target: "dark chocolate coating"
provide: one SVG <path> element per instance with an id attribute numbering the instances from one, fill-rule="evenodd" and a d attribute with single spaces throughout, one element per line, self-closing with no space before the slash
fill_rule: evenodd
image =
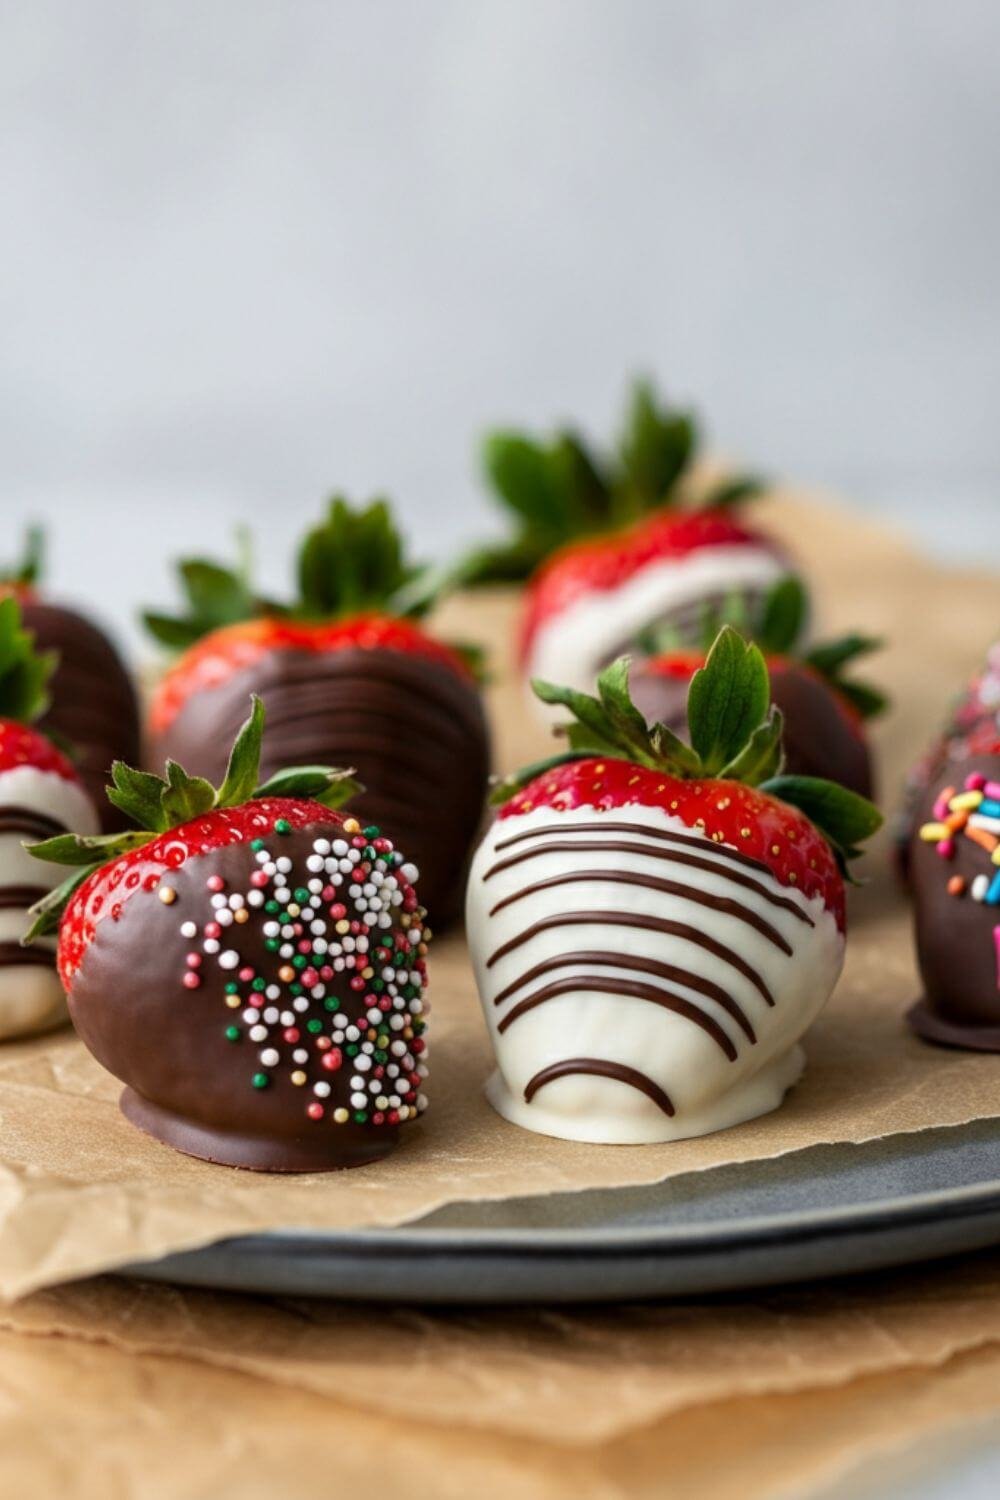
<path id="1" fill-rule="evenodd" d="M 242 1016 L 250 986 L 240 984 L 241 1007 L 227 1008 L 225 985 L 237 978 L 235 970 L 223 970 L 214 956 L 204 955 L 198 989 L 183 987 L 189 952 L 201 953 L 201 939 L 183 937 L 180 924 L 191 919 L 201 929 L 213 916 L 207 878 L 221 875 L 228 891 L 246 892 L 257 863 L 246 841 L 190 857 L 179 869 L 166 871 L 159 886 L 172 888 L 177 898 L 166 905 L 156 891 L 140 890 L 123 903 L 120 917 L 101 920 L 69 989 L 68 1004 L 76 1031 L 101 1064 L 128 1086 L 122 1097 L 123 1112 L 141 1128 L 179 1150 L 220 1163 L 258 1170 L 288 1172 L 329 1170 L 374 1161 L 390 1151 L 398 1139 L 398 1125 L 363 1123 L 336 1123 L 329 1115 L 337 1107 L 350 1108 L 352 1061 L 345 1053 L 340 1070 L 326 1071 L 307 1027 L 316 1018 L 328 1035 L 340 1021 L 359 1021 L 364 1015 L 364 997 L 350 989 L 350 971 L 334 975 L 325 992 L 341 1002 L 334 1016 L 316 999 L 299 1017 L 300 1042 L 286 1042 L 281 1022 L 271 1023 L 267 1041 L 253 1042 Z M 256 907 L 247 922 L 222 928 L 221 943 L 270 983 L 286 961 L 266 948 L 263 927 L 266 915 Z M 268 835 L 267 848 L 294 861 L 289 883 L 306 882 L 305 861 L 316 837 L 342 838 L 340 827 L 319 822 L 284 836 Z M 317 1080 L 330 1084 L 326 1118 L 313 1122 L 305 1112 Z M 268 1068 L 269 1086 L 255 1089 L 251 1080 L 261 1067 L 261 1049 L 274 1046 L 281 1062 Z M 294 1063 L 291 1052 L 300 1045 L 310 1052 L 307 1063 Z M 308 1076 L 304 1085 L 293 1084 L 290 1073 L 299 1068 Z M 226 1027 L 236 1024 L 242 1033 L 238 1041 L 227 1040 Z M 290 1008 L 287 985 L 277 1008 Z"/>
<path id="2" fill-rule="evenodd" d="M 140 728 L 138 702 L 130 675 L 109 638 L 91 621 L 67 607 L 30 600 L 21 605 L 24 627 L 34 633 L 38 648 L 58 651 L 60 660 L 50 684 L 51 706 L 38 725 L 44 731 L 53 731 L 66 742 L 85 786 L 98 812 L 104 831 L 112 831 L 127 826 L 127 821 L 106 799 L 105 792 L 112 760 L 119 759 L 136 766 L 140 759 Z"/>
<path id="3" fill-rule="evenodd" d="M 290 765 L 314 764 L 354 767 L 367 791 L 351 803 L 350 811 L 363 822 L 374 821 L 419 868 L 421 899 L 436 927 L 446 924 L 460 911 L 467 861 L 481 821 L 489 773 L 489 740 L 481 699 L 475 685 L 434 660 L 388 650 L 353 648 L 324 653 L 277 649 L 216 687 L 194 693 L 164 732 L 153 739 L 151 764 L 160 769 L 167 756 L 217 784 L 223 776 L 229 748 L 254 692 L 263 698 L 267 712 L 261 764 L 262 780 Z"/>
<path id="4" fill-rule="evenodd" d="M 955 852 L 949 860 L 937 854 L 936 845 L 919 839 L 919 827 L 932 820 L 934 803 L 946 784 L 961 790 L 969 773 L 980 772 L 990 780 L 1000 781 L 1000 756 L 977 756 L 947 766 L 944 780 L 937 778 L 924 791 L 917 806 L 909 856 L 917 952 L 924 995 L 908 1016 L 914 1031 L 931 1042 L 974 1050 L 1000 1051 L 1000 987 L 994 929 L 1000 925 L 1000 908 L 974 900 L 968 890 L 977 875 L 993 876 L 998 872 L 987 851 L 960 833 L 954 840 Z M 964 895 L 948 894 L 949 878 L 958 875 L 967 882 Z"/>
<path id="5" fill-rule="evenodd" d="M 873 785 L 871 758 L 863 732 L 852 719 L 849 709 L 837 699 L 836 694 L 812 671 L 794 662 L 770 662 L 772 700 L 784 715 L 785 772 L 832 780 L 863 796 L 871 798 Z M 688 681 L 647 670 L 639 664 L 630 676 L 633 700 L 648 720 L 664 722 L 677 733 L 685 734 Z"/>

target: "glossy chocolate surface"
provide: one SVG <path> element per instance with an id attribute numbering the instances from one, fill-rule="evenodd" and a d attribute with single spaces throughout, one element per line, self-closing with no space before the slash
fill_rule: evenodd
<path id="1" fill-rule="evenodd" d="M 151 765 L 160 767 L 167 756 L 217 784 L 223 776 L 229 746 L 246 715 L 250 693 L 262 695 L 267 711 L 261 766 L 262 779 L 289 765 L 320 764 L 354 767 L 367 790 L 350 807 L 360 821 L 377 823 L 420 869 L 420 896 L 435 926 L 453 919 L 461 905 L 467 861 L 482 817 L 489 770 L 489 743 L 481 699 L 475 685 L 436 661 L 392 651 L 353 648 L 326 653 L 277 650 L 213 688 L 194 693 L 152 748 Z"/>
<path id="2" fill-rule="evenodd" d="M 990 881 L 1000 873 L 988 850 L 960 832 L 952 841 L 954 853 L 947 858 L 938 853 L 937 844 L 920 839 L 919 829 L 933 820 L 934 805 L 944 786 L 940 778 L 925 789 L 918 804 L 909 853 L 916 943 L 924 994 L 909 1015 L 911 1026 L 925 1039 L 943 1045 L 1000 1052 L 1000 906 L 974 899 L 971 893 L 972 882 L 981 875 Z M 1000 756 L 976 756 L 946 767 L 947 784 L 961 792 L 968 774 L 978 772 L 1000 784 Z M 964 884 L 961 894 L 949 893 L 949 882 Z"/>

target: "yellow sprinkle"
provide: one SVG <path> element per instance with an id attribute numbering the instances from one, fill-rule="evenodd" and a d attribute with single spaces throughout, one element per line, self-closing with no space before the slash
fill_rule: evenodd
<path id="1" fill-rule="evenodd" d="M 177 898 L 177 893 L 174 889 L 168 886 L 161 886 L 158 890 L 158 896 L 161 902 L 166 905 L 173 904 Z"/>
<path id="2" fill-rule="evenodd" d="M 349 1111 L 343 1107 L 339 1107 L 333 1111 L 333 1118 L 336 1123 L 341 1124 L 346 1123 L 349 1118 Z"/>
<path id="3" fill-rule="evenodd" d="M 242 1003 L 241 997 L 237 994 L 233 994 L 225 997 L 225 1002 L 228 1007 L 232 1009 L 235 1009 L 240 1007 Z"/>
<path id="4" fill-rule="evenodd" d="M 360 823 L 354 818 L 346 818 L 343 825 L 344 832 L 351 834 L 357 834 L 360 830 Z"/>
<path id="5" fill-rule="evenodd" d="M 948 804 L 949 810 L 956 811 L 978 808 L 983 800 L 983 791 L 971 790 L 954 796 Z"/>
<path id="6" fill-rule="evenodd" d="M 374 977 L 374 970 L 369 966 L 362 971 L 362 977 L 367 980 Z"/>
<path id="7" fill-rule="evenodd" d="M 300 1070 L 296 1070 L 291 1075 L 291 1080 L 294 1085 L 301 1086 L 305 1084 L 307 1080 L 307 1076 L 305 1072 Z"/>
<path id="8" fill-rule="evenodd" d="M 348 933 L 350 929 L 350 922 L 346 919 L 341 919 L 336 923 L 335 930 L 338 934 L 342 935 Z"/>
<path id="9" fill-rule="evenodd" d="M 299 916 L 301 913 L 301 909 L 298 904 L 292 902 L 287 905 L 286 910 L 287 914 L 293 918 Z"/>
<path id="10" fill-rule="evenodd" d="M 278 978 L 284 983 L 291 983 L 295 980 L 296 974 L 295 969 L 290 965 L 283 965 L 278 972 Z"/>
<path id="11" fill-rule="evenodd" d="M 993 851 L 991 855 L 991 862 L 996 865 L 1000 865 L 1000 844 Z"/>
<path id="12" fill-rule="evenodd" d="M 922 841 L 929 842 L 941 842 L 949 837 L 950 831 L 943 822 L 931 822 L 920 826 L 919 836 Z"/>
<path id="13" fill-rule="evenodd" d="M 248 922 L 250 914 L 248 908 L 239 908 L 234 913 L 234 921 L 238 924 L 244 924 Z"/>

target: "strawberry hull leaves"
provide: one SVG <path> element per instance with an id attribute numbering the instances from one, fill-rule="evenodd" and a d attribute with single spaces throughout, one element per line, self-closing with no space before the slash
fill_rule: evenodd
<path id="1" fill-rule="evenodd" d="M 455 581 L 470 585 L 525 580 L 556 550 L 577 539 L 620 530 L 659 510 L 683 503 L 682 488 L 699 450 L 699 433 L 694 417 L 659 400 L 650 382 L 637 381 L 632 388 L 621 434 L 612 455 L 598 454 L 574 431 L 560 430 L 549 440 L 538 440 L 515 431 L 497 431 L 486 436 L 481 454 L 487 482 L 515 522 L 515 536 L 499 546 L 478 548 L 456 565 Z M 761 492 L 759 481 L 739 477 L 721 483 L 699 502 L 699 508 L 734 506 Z"/>
<path id="2" fill-rule="evenodd" d="M 67 833 L 26 847 L 35 859 L 76 868 L 69 878 L 30 909 L 35 921 L 22 941 L 26 944 L 57 929 L 64 906 L 83 879 L 107 863 L 144 846 L 160 834 L 210 812 L 244 805 L 248 801 L 268 797 L 296 797 L 315 801 L 336 810 L 362 790 L 351 771 L 318 766 L 287 768 L 260 784 L 259 766 L 265 718 L 264 703 L 256 696 L 251 699 L 251 713 L 236 736 L 223 784 L 217 789 L 203 778 L 189 776 L 176 762 L 167 761 L 164 778 L 114 762 L 108 796 L 112 803 L 140 825 L 138 829 L 109 835 L 86 836 Z"/>
<path id="3" fill-rule="evenodd" d="M 44 529 L 36 524 L 26 528 L 23 554 L 17 562 L 9 566 L 0 566 L 0 584 L 25 589 L 32 589 L 39 581 L 44 569 L 45 538 Z"/>
<path id="4" fill-rule="evenodd" d="M 56 652 L 36 652 L 33 634 L 23 628 L 20 605 L 13 596 L 0 599 L 0 717 L 26 724 L 32 723 L 47 711 L 50 702 L 47 687 L 58 660 Z"/>
<path id="5" fill-rule="evenodd" d="M 782 715 L 771 703 L 767 666 L 761 651 L 727 626 L 719 634 L 703 666 L 692 680 L 688 698 L 689 746 L 663 724 L 648 724 L 631 700 L 628 685 L 629 659 L 621 658 L 599 675 L 597 697 L 537 680 L 532 686 L 543 702 L 565 707 L 574 718 L 555 730 L 569 741 L 569 751 L 533 765 L 494 787 L 491 803 L 502 804 L 536 778 L 570 761 L 607 757 L 654 769 L 681 780 L 710 779 L 738 781 L 797 808 L 811 821 L 830 846 L 843 873 L 860 852 L 859 845 L 881 827 L 882 816 L 870 802 L 836 784 L 811 777 L 782 775 Z"/>

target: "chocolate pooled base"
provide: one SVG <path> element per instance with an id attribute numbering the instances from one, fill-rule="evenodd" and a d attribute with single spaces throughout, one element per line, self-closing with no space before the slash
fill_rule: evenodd
<path id="1" fill-rule="evenodd" d="M 909 849 L 909 867 L 914 906 L 914 927 L 923 994 L 907 1015 L 910 1026 L 922 1039 L 940 1045 L 979 1051 L 1000 1052 L 1000 952 L 995 930 L 1000 928 L 1000 906 L 974 899 L 970 886 L 979 875 L 991 880 L 1000 872 L 987 850 L 960 832 L 953 838 L 953 855 L 948 859 L 937 852 L 937 844 L 920 839 L 919 828 L 934 820 L 934 805 L 945 784 L 939 776 L 923 793 L 918 803 Z M 976 756 L 948 765 L 941 775 L 961 794 L 967 777 L 976 771 L 991 781 L 1000 783 L 1000 756 Z M 950 894 L 948 884 L 957 877 L 963 881 L 962 894 Z"/>
<path id="2" fill-rule="evenodd" d="M 387 650 L 352 648 L 326 653 L 277 650 L 213 688 L 194 693 L 164 732 L 153 738 L 151 762 L 157 768 L 169 757 L 218 785 L 224 774 L 228 748 L 246 715 L 249 694 L 260 694 L 267 708 L 261 765 L 262 781 L 288 765 L 314 764 L 353 767 L 367 790 L 352 802 L 350 811 L 362 821 L 376 822 L 419 868 L 420 897 L 436 927 L 453 920 L 461 908 L 467 862 L 481 822 L 489 774 L 489 740 L 481 699 L 476 686 L 435 660 Z"/>
<path id="3" fill-rule="evenodd" d="M 794 663 L 774 662 L 770 664 L 772 700 L 784 716 L 785 772 L 791 774 L 814 776 L 835 782 L 869 799 L 873 792 L 873 775 L 870 754 L 862 732 L 849 718 L 850 710 L 839 703 L 834 693 L 812 670 Z M 686 703 L 689 679 L 664 675 L 638 665 L 631 675 L 632 700 L 649 721 L 662 721 L 679 734 L 686 731 Z"/>
<path id="4" fill-rule="evenodd" d="M 37 727 L 64 740 L 100 816 L 103 831 L 115 831 L 126 826 L 127 820 L 106 800 L 105 791 L 112 762 L 118 758 L 133 766 L 140 761 L 140 728 L 137 698 L 130 676 L 109 638 L 92 622 L 72 609 L 29 599 L 22 606 L 23 626 L 34 633 L 38 649 L 58 651 L 60 660 L 50 684 L 51 705 Z"/>
<path id="5" fill-rule="evenodd" d="M 124 1114 L 142 1130 L 182 1152 L 224 1165 L 271 1172 L 324 1171 L 366 1164 L 389 1154 L 399 1138 L 399 1120 L 357 1120 L 355 1076 L 367 1084 L 388 1061 L 403 1076 L 379 1083 L 388 1092 L 404 1088 L 411 1120 L 422 1106 L 414 1078 L 423 1043 L 412 1039 L 419 1023 L 407 1011 L 389 1010 L 384 1018 L 386 1052 L 375 1054 L 365 995 L 351 988 L 352 970 L 332 974 L 321 997 L 299 985 L 299 1010 L 289 980 L 280 973 L 289 961 L 268 945 L 264 924 L 275 919 L 263 906 L 250 909 L 248 920 L 221 927 L 219 954 L 204 952 L 202 933 L 215 916 L 208 878 L 222 877 L 225 895 L 251 891 L 251 877 L 261 866 L 250 843 L 242 842 L 190 857 L 178 870 L 166 870 L 156 888 L 138 890 L 99 923 L 68 991 L 69 1010 L 76 1030 L 99 1062 L 127 1086 L 120 1101 Z M 262 836 L 268 853 L 293 861 L 286 880 L 293 890 L 310 879 L 306 864 L 317 838 L 345 838 L 339 826 L 318 822 L 298 831 Z M 280 988 L 280 999 L 254 992 L 245 970 Z M 332 1035 L 357 1025 L 359 1041 L 333 1043 Z M 192 953 L 199 957 L 197 987 L 186 987 Z M 307 1108 L 322 1110 L 320 1119 L 308 1118 Z M 354 915 L 348 895 L 338 895 Z"/>

